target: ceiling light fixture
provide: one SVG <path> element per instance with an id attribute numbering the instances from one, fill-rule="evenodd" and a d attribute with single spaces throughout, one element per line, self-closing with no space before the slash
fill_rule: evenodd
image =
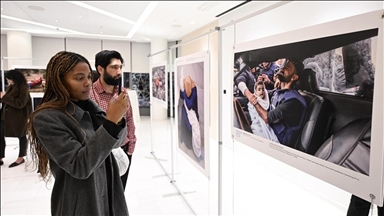
<path id="1" fill-rule="evenodd" d="M 195 24 L 195 21 L 190 21 L 190 24 Z"/>
<path id="2" fill-rule="evenodd" d="M 132 37 L 140 27 L 142 24 L 152 12 L 155 8 L 157 6 L 158 2 L 150 2 L 144 11 L 141 15 L 136 23 L 130 31 L 127 36 L 128 38 L 132 38 Z"/>
<path id="3" fill-rule="evenodd" d="M 219 2 L 206 2 L 204 3 L 197 8 L 197 10 L 202 11 L 207 11 L 211 9 L 221 3 Z"/>
<path id="4" fill-rule="evenodd" d="M 110 17 L 133 25 L 137 24 L 135 22 L 130 20 L 116 15 L 100 9 L 89 5 L 81 2 L 79 1 L 66 1 L 68 2 L 76 5 L 87 9 L 93 11 Z"/>
<path id="5" fill-rule="evenodd" d="M 3 30 L 6 31 L 21 31 L 34 34 L 40 34 L 57 35 L 68 35 L 73 33 L 65 32 L 61 32 L 45 31 L 40 31 L 24 29 L 7 28 L 1 28 L 2 32 Z"/>
<path id="6" fill-rule="evenodd" d="M 32 10 L 40 11 L 44 11 L 45 9 L 39 6 L 29 5 L 28 8 Z"/>
<path id="7" fill-rule="evenodd" d="M 95 38 L 100 39 L 100 34 L 83 34 L 85 33 L 79 34 L 66 32 L 62 32 L 44 31 L 39 31 L 24 29 L 3 28 L 2 29 L 1 27 L 1 31 L 21 31 L 33 34 L 50 35 L 52 35 L 62 37 L 63 35 L 67 37 L 73 37 L 75 36 L 81 38 Z M 107 35 L 103 34 L 102 37 L 103 38 L 113 39 L 118 40 L 122 40 L 126 41 L 127 40 L 126 36 Z M 143 38 L 143 40 L 148 40 L 145 38 Z M 133 40 L 131 41 L 135 41 L 137 40 Z"/>
<path id="8" fill-rule="evenodd" d="M 175 28 L 179 28 L 184 27 L 180 24 L 175 24 L 171 26 Z"/>
<path id="9" fill-rule="evenodd" d="M 20 22 L 31 24 L 44 27 L 53 29 L 58 30 L 64 31 L 72 33 L 81 34 L 86 34 L 84 33 L 68 29 L 62 28 L 61 28 L 54 26 L 49 25 L 36 22 L 22 19 L 9 16 L 5 15 L 1 15 L 1 18 L 8 19 Z"/>

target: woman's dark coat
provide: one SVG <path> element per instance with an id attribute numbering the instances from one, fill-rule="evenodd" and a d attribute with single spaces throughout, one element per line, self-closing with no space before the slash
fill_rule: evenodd
<path id="1" fill-rule="evenodd" d="M 32 110 L 32 102 L 29 91 L 27 86 L 20 88 L 14 87 L 16 86 L 11 85 L 4 96 L 1 99 L 2 106 L 1 120 L 4 121 L 4 137 L 22 137 L 26 135 L 27 131 L 27 125 L 28 119 Z"/>

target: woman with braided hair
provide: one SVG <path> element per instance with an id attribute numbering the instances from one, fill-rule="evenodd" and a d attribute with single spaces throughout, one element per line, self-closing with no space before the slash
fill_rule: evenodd
<path id="1" fill-rule="evenodd" d="M 42 178 L 48 183 L 52 174 L 55 179 L 51 197 L 51 215 L 129 215 L 117 164 L 111 150 L 120 146 L 126 136 L 126 125 L 124 116 L 128 107 L 127 93 L 124 89 L 121 94 L 111 100 L 106 112 L 89 98 L 92 82 L 92 71 L 88 60 L 76 53 L 61 51 L 51 58 L 46 69 L 46 91 L 38 107 L 31 115 L 29 123 L 30 129 L 31 153 L 33 162 L 37 165 Z"/>

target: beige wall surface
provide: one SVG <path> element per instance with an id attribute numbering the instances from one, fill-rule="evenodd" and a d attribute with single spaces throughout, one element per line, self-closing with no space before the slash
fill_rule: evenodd
<path id="1" fill-rule="evenodd" d="M 132 43 L 132 63 L 131 61 L 132 67 L 132 72 L 141 73 L 149 73 L 149 59 L 148 55 L 150 54 L 150 44 L 148 43 Z"/>
<path id="2" fill-rule="evenodd" d="M 207 89 L 210 96 L 210 124 L 211 122 L 209 134 L 212 139 L 217 140 L 218 138 L 218 75 L 218 34 L 216 30 L 212 33 L 204 36 L 200 38 L 185 44 L 180 47 L 180 57 L 203 51 L 209 50 L 210 54 L 210 84 L 209 89 Z M 210 31 L 215 29 L 218 25 L 218 21 L 215 21 L 183 37 L 181 43 L 194 39 Z"/>

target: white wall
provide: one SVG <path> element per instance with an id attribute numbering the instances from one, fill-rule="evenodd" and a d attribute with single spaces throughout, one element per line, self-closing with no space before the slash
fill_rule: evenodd
<path id="1" fill-rule="evenodd" d="M 38 66 L 46 66 L 51 58 L 52 57 L 57 53 L 60 51 L 64 51 L 65 49 L 65 43 L 63 38 L 38 37 L 32 37 L 32 55 L 34 59 L 33 61 L 33 65 Z"/>
<path id="2" fill-rule="evenodd" d="M 101 44 L 102 44 L 101 40 L 87 39 L 67 38 L 66 41 L 66 51 L 68 51 L 78 53 L 85 57 L 90 63 L 93 69 L 95 69 L 94 62 L 95 64 L 95 54 L 99 52 L 102 48 Z"/>
<path id="3" fill-rule="evenodd" d="M 174 62 L 175 57 L 176 59 L 176 49 L 172 49 L 171 51 L 172 55 L 171 64 L 175 63 Z M 176 41 L 172 41 L 174 42 L 168 42 L 168 47 L 170 47 L 176 45 Z"/>
<path id="4" fill-rule="evenodd" d="M 383 1 L 371 1 L 335 2 L 331 1 L 323 2 L 322 1 L 298 2 L 294 1 L 272 10 L 236 24 L 236 42 L 239 43 L 285 32 L 303 28 L 310 26 L 348 17 L 354 15 L 366 13 L 371 11 L 378 10 L 383 8 Z"/>
<path id="5" fill-rule="evenodd" d="M 148 43 L 133 43 L 131 44 L 132 48 L 132 71 L 130 72 L 143 73 L 149 73 L 149 59 L 148 55 L 150 54 L 150 44 Z"/>
<path id="6" fill-rule="evenodd" d="M 103 40 L 102 43 L 102 50 L 115 50 L 119 52 L 122 56 L 124 60 L 124 64 L 123 71 L 126 72 L 130 72 L 131 70 L 131 42 L 129 41 L 119 41 Z"/>
<path id="7" fill-rule="evenodd" d="M 223 194 L 227 195 L 223 197 L 223 214 L 284 215 L 328 215 L 341 216 L 345 215 L 349 204 L 350 194 L 329 184 L 285 164 L 277 160 L 237 142 L 232 142 L 231 131 L 231 117 L 232 107 L 231 94 L 225 94 L 221 106 L 223 110 L 222 116 L 223 142 Z M 250 18 L 225 28 L 222 32 L 223 36 L 222 47 L 223 52 L 222 65 L 222 78 L 223 86 L 229 93 L 232 83 L 231 76 L 233 69 L 233 48 L 235 44 L 311 26 L 371 11 L 383 9 L 383 2 L 286 2 L 283 6 Z M 269 6 L 277 2 L 266 3 L 252 2 L 220 19 L 220 25 L 224 25 Z"/>
<path id="8" fill-rule="evenodd" d="M 94 69 L 94 64 L 95 54 L 103 49 L 116 50 L 121 53 L 125 61 L 125 65 L 123 69 L 124 72 L 148 72 L 149 68 L 148 54 L 150 53 L 150 43 L 132 43 L 129 41 L 124 41 L 102 40 L 78 38 L 65 38 L 32 36 L 32 58 L 37 60 L 32 61 L 34 66 L 46 66 L 52 56 L 58 52 L 64 50 L 79 53 L 88 59 L 93 69 Z M 9 57 L 7 51 L 7 35 L 3 34 L 1 36 L 1 57 Z M 8 70 L 8 60 L 4 60 L 4 69 Z"/>

